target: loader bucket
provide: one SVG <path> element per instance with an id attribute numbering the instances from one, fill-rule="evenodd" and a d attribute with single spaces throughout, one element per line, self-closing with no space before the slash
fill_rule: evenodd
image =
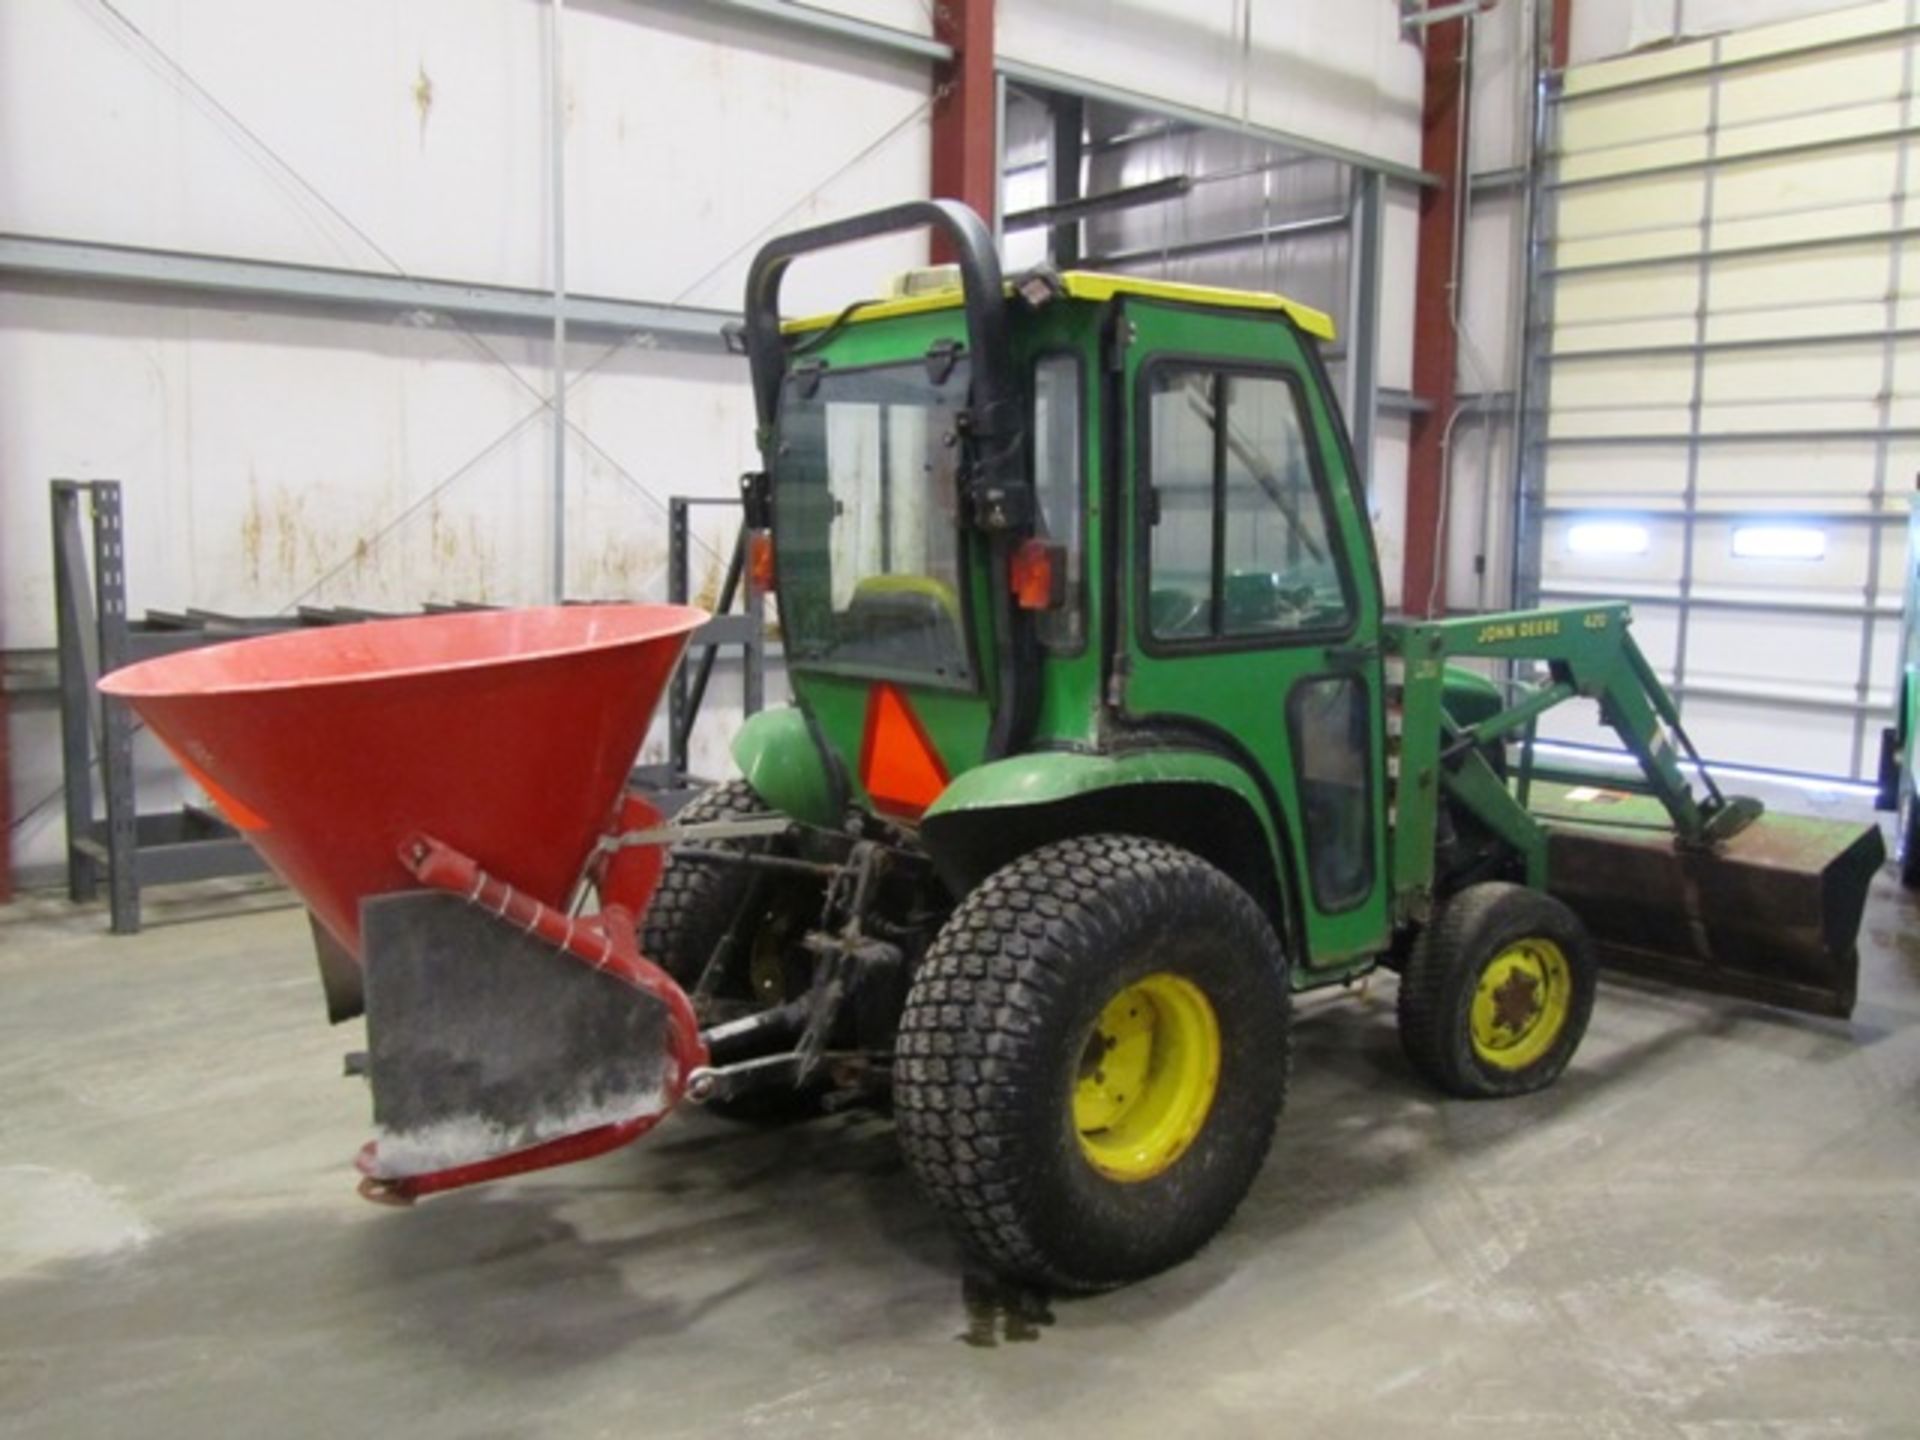
<path id="1" fill-rule="evenodd" d="M 315 915 L 335 1018 L 365 1007 L 377 1138 L 359 1162 L 377 1198 L 405 1198 L 596 1154 L 635 1137 L 673 1105 L 704 1055 L 691 1005 L 673 982 L 638 954 L 629 904 L 644 903 L 645 879 L 626 878 L 598 915 L 575 915 L 568 903 L 602 837 L 621 828 L 623 785 L 670 673 L 704 612 L 684 607 L 607 605 L 460 613 L 291 632 L 160 658 L 110 673 L 100 688 L 129 703 Z M 360 993 L 336 996 L 341 971 Z"/>
<path id="2" fill-rule="evenodd" d="M 1595 788 L 1537 784 L 1529 805 L 1549 829 L 1549 889 L 1579 914 L 1596 941 L 1603 965 L 1666 982 L 1826 1016 L 1848 1017 L 1855 1003 L 1858 965 L 1856 939 L 1870 885 L 1886 854 L 1878 827 L 1769 811 L 1710 848 L 1679 845 L 1655 801 Z"/>

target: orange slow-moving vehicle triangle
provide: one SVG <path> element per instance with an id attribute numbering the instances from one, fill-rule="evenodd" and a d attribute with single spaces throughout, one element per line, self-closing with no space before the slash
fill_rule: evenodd
<path id="1" fill-rule="evenodd" d="M 899 815 L 919 816 L 948 785 L 947 769 L 904 696 L 893 685 L 877 684 L 870 690 L 860 764 L 862 783 L 876 808 Z"/>

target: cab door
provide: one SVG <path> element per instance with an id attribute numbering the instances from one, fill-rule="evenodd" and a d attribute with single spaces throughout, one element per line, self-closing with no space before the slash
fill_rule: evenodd
<path id="1" fill-rule="evenodd" d="M 1113 641 L 1124 715 L 1130 724 L 1228 753 L 1255 776 L 1285 847 L 1290 890 L 1304 918 L 1309 954 L 1295 957 L 1297 983 L 1349 967 L 1384 948 L 1388 936 L 1379 591 L 1369 531 L 1330 396 L 1301 332 L 1280 314 L 1132 299 L 1125 302 L 1120 499 L 1124 521 Z"/>

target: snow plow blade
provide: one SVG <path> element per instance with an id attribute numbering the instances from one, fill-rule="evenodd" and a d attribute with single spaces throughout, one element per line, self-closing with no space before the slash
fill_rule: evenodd
<path id="1" fill-rule="evenodd" d="M 368 1069 L 377 1135 L 359 1157 L 370 1198 L 407 1198 L 603 1153 L 636 1138 L 665 1115 L 677 1094 L 670 1011 L 655 998 L 448 894 L 417 892 L 370 898 L 361 910 L 367 950 Z"/>
<path id="2" fill-rule="evenodd" d="M 1528 803 L 1550 831 L 1549 889 L 1578 913 L 1597 942 L 1603 965 L 1669 983 L 1824 1016 L 1849 1017 L 1855 1005 L 1858 972 L 1857 936 L 1869 887 L 1886 854 L 1880 830 L 1872 825 L 1768 812 L 1708 848 L 1679 844 L 1656 802 L 1609 790 L 1539 784 Z"/>

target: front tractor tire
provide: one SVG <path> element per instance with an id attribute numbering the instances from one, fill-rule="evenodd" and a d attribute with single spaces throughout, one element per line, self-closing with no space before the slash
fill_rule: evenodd
<path id="1" fill-rule="evenodd" d="M 967 896 L 931 946 L 909 992 L 897 1042 L 894 1107 L 909 1168 L 970 1252 L 1009 1279 L 1063 1291 L 1096 1292 L 1151 1275 L 1192 1256 L 1226 1224 L 1261 1169 L 1284 1098 L 1289 1066 L 1290 1010 L 1285 956 L 1271 923 L 1244 890 L 1201 858 L 1168 844 L 1124 835 L 1091 835 L 1047 845 L 1001 868 Z"/>
<path id="2" fill-rule="evenodd" d="M 670 847 L 661 878 L 642 923 L 640 941 L 643 952 L 683 986 L 691 989 L 752 890 L 753 877 L 749 867 L 676 859 Z M 734 780 L 709 787 L 687 802 L 675 817 L 675 822 L 688 824 L 756 818 L 767 814 L 767 807 L 744 780 Z M 708 848 L 744 850 L 750 842 L 718 840 Z"/>
<path id="3" fill-rule="evenodd" d="M 758 887 L 751 867 L 676 856 L 670 847 L 660 881 L 641 925 L 641 950 L 690 993 L 744 908 L 753 905 L 758 912 L 738 940 L 738 952 L 714 991 L 718 999 L 764 1007 L 790 999 L 801 983 L 791 964 L 792 941 L 820 906 L 815 882 L 785 880 Z M 707 1108 L 731 1120 L 754 1125 L 781 1125 L 820 1114 L 822 1090 L 815 1084 L 804 1089 L 771 1088 L 707 1102 Z M 744 780 L 733 780 L 706 789 L 679 810 L 674 821 L 687 824 L 766 817 L 770 810 Z M 777 839 L 707 841 L 701 848 L 744 853 L 785 846 Z"/>
<path id="4" fill-rule="evenodd" d="M 1403 1048 L 1413 1067 L 1442 1091 L 1464 1098 L 1496 1098 L 1531 1093 L 1549 1085 L 1565 1070 L 1587 1029 L 1597 987 L 1598 966 L 1584 925 L 1563 903 L 1541 892 L 1508 882 L 1483 882 L 1458 891 L 1417 939 L 1399 980 L 1398 1021 Z"/>

